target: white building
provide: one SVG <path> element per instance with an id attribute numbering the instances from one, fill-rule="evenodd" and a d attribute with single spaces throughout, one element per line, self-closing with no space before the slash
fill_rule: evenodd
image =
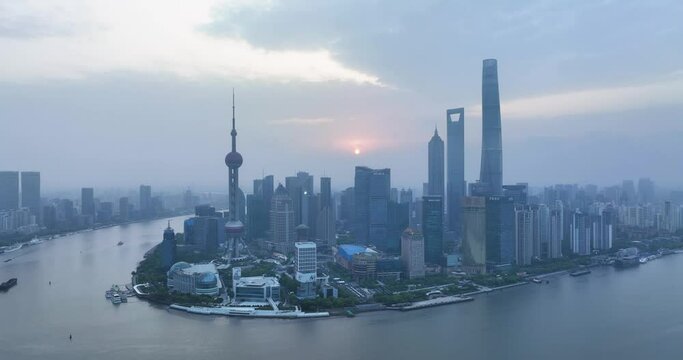
<path id="1" fill-rule="evenodd" d="M 296 269 L 295 277 L 299 285 L 298 294 L 296 295 L 300 298 L 312 298 L 316 296 L 315 287 L 316 289 L 317 267 L 317 250 L 315 242 L 297 242 L 294 244 L 295 248 L 295 265 Z"/>
<path id="2" fill-rule="evenodd" d="M 233 275 L 233 292 L 234 296 L 233 303 L 242 303 L 243 305 L 256 304 L 269 304 L 271 299 L 274 303 L 280 302 L 280 285 L 278 279 L 274 277 L 257 276 L 253 277 L 242 277 Z"/>
<path id="3" fill-rule="evenodd" d="M 186 262 L 178 262 L 171 266 L 167 274 L 167 285 L 170 291 L 175 291 L 181 293 L 197 295 L 219 296 L 222 285 L 217 269 L 213 263 L 203 264 L 190 264 Z"/>

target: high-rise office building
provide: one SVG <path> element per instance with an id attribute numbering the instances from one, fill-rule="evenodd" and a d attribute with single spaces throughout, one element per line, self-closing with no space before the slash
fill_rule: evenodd
<path id="1" fill-rule="evenodd" d="M 81 188 L 81 214 L 90 216 L 95 217 L 94 188 Z"/>
<path id="2" fill-rule="evenodd" d="M 266 208 L 266 213 L 269 214 L 270 212 L 270 208 L 275 188 L 274 187 L 274 175 L 268 175 L 263 178 L 262 188 L 263 193 L 263 197 Z"/>
<path id="3" fill-rule="evenodd" d="M 562 245 L 564 241 L 565 218 L 564 211 L 564 203 L 560 200 L 556 200 L 550 210 L 550 230 L 549 249 L 548 253 L 550 258 L 557 258 L 562 257 Z"/>
<path id="4" fill-rule="evenodd" d="M 479 274 L 486 273 L 486 238 L 487 234 L 486 217 L 486 199 L 483 197 L 465 197 L 463 200 L 463 229 L 462 252 L 462 266 L 464 271 L 470 274 Z"/>
<path id="5" fill-rule="evenodd" d="M 0 171 L 0 210 L 13 210 L 19 208 L 19 173 L 11 171 Z"/>
<path id="6" fill-rule="evenodd" d="M 295 242 L 294 246 L 295 250 L 295 278 L 298 282 L 297 297 L 302 298 L 315 298 L 316 296 L 315 287 L 317 275 L 317 252 L 316 243 L 308 241 L 306 242 Z"/>
<path id="7" fill-rule="evenodd" d="M 483 59 L 482 86 L 482 149 L 480 175 L 480 182 L 486 186 L 488 190 L 488 195 L 501 195 L 503 182 L 502 165 L 503 163 L 500 103 L 498 81 L 497 60 L 493 59 Z"/>
<path id="8" fill-rule="evenodd" d="M 448 228 L 454 235 L 456 239 L 459 239 L 462 225 L 461 216 L 462 218 L 462 199 L 466 193 L 464 170 L 464 108 L 447 110 L 447 171 L 448 175 L 447 180 L 447 197 L 446 202 L 448 218 Z M 452 118 L 453 115 L 459 115 L 457 120 Z"/>
<path id="9" fill-rule="evenodd" d="M 438 195 L 423 196 L 422 201 L 422 232 L 424 237 L 425 257 L 425 262 L 431 264 L 441 264 L 442 262 L 444 249 L 443 244 L 443 198 Z"/>
<path id="10" fill-rule="evenodd" d="M 445 185 L 445 157 L 444 142 L 440 137 L 436 128 L 435 129 L 434 134 L 428 145 L 428 193 L 422 195 L 439 196 L 444 197 Z"/>
<path id="11" fill-rule="evenodd" d="M 551 221 L 550 208 L 545 204 L 539 204 L 537 207 L 537 213 L 539 248 L 539 252 L 536 256 L 542 259 L 546 259 L 551 258 L 551 252 L 550 254 L 551 244 L 550 246 L 551 232 L 550 228 L 551 226 Z"/>
<path id="12" fill-rule="evenodd" d="M 184 238 L 186 245 L 192 246 L 193 250 L 199 251 L 208 254 L 212 255 L 216 254 L 219 248 L 219 244 L 224 243 L 227 239 L 227 234 L 224 229 L 227 222 L 225 218 L 220 217 L 220 213 L 206 214 L 199 211 L 195 211 L 197 216 L 189 218 L 184 221 Z"/>
<path id="13" fill-rule="evenodd" d="M 590 255 L 591 251 L 591 232 L 592 228 L 589 216 L 585 213 L 579 210 L 577 210 L 572 213 L 572 217 L 570 231 L 570 249 L 574 254 L 583 255 Z"/>
<path id="14" fill-rule="evenodd" d="M 514 201 L 511 197 L 495 196 L 486 197 L 486 243 L 487 263 L 495 266 L 512 264 L 515 260 L 515 220 Z"/>
<path id="15" fill-rule="evenodd" d="M 354 203 L 355 211 L 355 217 L 354 234 L 357 243 L 376 246 L 380 251 L 386 251 L 388 247 L 389 203 L 390 179 L 390 169 L 371 169 L 366 167 L 358 166 L 355 169 Z"/>
<path id="16" fill-rule="evenodd" d="M 341 192 L 340 198 L 339 211 L 339 219 L 341 223 L 343 229 L 348 230 L 352 230 L 354 225 L 355 219 L 354 210 L 355 212 L 355 202 L 354 198 L 355 194 L 355 191 L 353 187 L 349 187 Z"/>
<path id="17" fill-rule="evenodd" d="M 42 217 L 43 225 L 48 229 L 53 229 L 57 228 L 57 210 L 54 204 L 50 204 L 42 207 Z"/>
<path id="18" fill-rule="evenodd" d="M 424 249 L 424 239 L 421 233 L 411 228 L 407 228 L 401 235 L 401 260 L 407 280 L 408 279 L 420 278 L 425 276 Z"/>
<path id="19" fill-rule="evenodd" d="M 387 236 L 383 251 L 392 254 L 400 254 L 400 240 L 402 232 L 409 227 L 409 213 L 411 204 L 407 202 L 399 203 L 393 201 L 389 201 L 388 214 Z"/>
<path id="20" fill-rule="evenodd" d="M 295 217 L 295 221 L 297 224 L 302 224 L 309 225 L 310 199 L 313 194 L 313 176 L 305 172 L 298 172 L 296 176 L 290 176 L 285 178 L 285 185 L 293 204 Z"/>
<path id="21" fill-rule="evenodd" d="M 130 216 L 129 211 L 129 201 L 128 197 L 121 197 L 119 200 L 119 215 L 120 221 L 121 221 L 125 222 L 129 220 Z"/>
<path id="22" fill-rule="evenodd" d="M 530 265 L 532 261 L 534 253 L 534 229 L 533 224 L 534 220 L 533 211 L 527 206 L 519 206 L 515 208 L 515 257 L 517 265 Z"/>
<path id="23" fill-rule="evenodd" d="M 277 188 L 272 198 L 270 217 L 271 240 L 277 250 L 286 253 L 288 253 L 293 250 L 293 245 L 296 239 L 295 226 L 296 228 L 292 201 L 286 189 L 280 184 Z"/>
<path id="24" fill-rule="evenodd" d="M 653 203 L 655 199 L 655 187 L 654 183 L 651 179 L 647 178 L 641 178 L 638 182 L 638 198 L 640 203 L 643 204 Z"/>
<path id="25" fill-rule="evenodd" d="M 21 206 L 30 210 L 31 215 L 35 216 L 38 223 L 39 223 L 41 206 L 40 205 L 41 188 L 40 183 L 40 172 L 21 172 Z"/>
<path id="26" fill-rule="evenodd" d="M 140 213 L 143 218 L 149 217 L 153 215 L 152 199 L 151 190 L 151 185 L 140 185 L 139 190 L 139 205 Z"/>
<path id="27" fill-rule="evenodd" d="M 317 237 L 320 241 L 321 244 L 332 246 L 336 244 L 336 221 L 334 200 L 332 196 L 331 187 L 331 178 L 327 177 L 320 177 L 320 189 L 319 204 L 316 227 Z"/>
<path id="28" fill-rule="evenodd" d="M 247 238 L 251 240 L 264 238 L 269 227 L 269 216 L 266 205 L 261 192 L 260 193 L 250 194 L 246 196 L 247 208 L 247 220 L 246 218 L 247 226 Z"/>
<path id="29" fill-rule="evenodd" d="M 637 197 L 635 187 L 633 180 L 623 180 L 622 185 L 620 200 L 622 204 L 630 205 L 634 205 L 638 201 Z"/>

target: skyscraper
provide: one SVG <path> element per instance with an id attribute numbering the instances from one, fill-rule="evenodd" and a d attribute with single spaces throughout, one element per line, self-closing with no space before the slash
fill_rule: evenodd
<path id="1" fill-rule="evenodd" d="M 438 195 L 432 195 L 428 196 L 423 196 L 422 207 L 422 232 L 424 237 L 425 257 L 425 262 L 432 264 L 440 264 L 443 257 L 443 198 Z"/>
<path id="2" fill-rule="evenodd" d="M 270 225 L 272 242 L 277 250 L 282 252 L 287 253 L 293 250 L 293 245 L 295 241 L 295 222 L 292 201 L 286 189 L 280 184 L 275 191 L 272 200 L 270 215 Z"/>
<path id="3" fill-rule="evenodd" d="M 91 215 L 94 219 L 95 213 L 94 192 L 94 188 L 81 188 L 81 215 Z"/>
<path id="4" fill-rule="evenodd" d="M 139 190 L 139 204 L 141 216 L 144 218 L 152 216 L 153 212 L 152 202 L 151 187 L 150 185 L 140 185 Z"/>
<path id="5" fill-rule="evenodd" d="M 237 256 L 237 243 L 243 234 L 244 226 L 239 216 L 238 209 L 238 198 L 239 180 L 238 171 L 243 162 L 243 158 L 236 148 L 236 138 L 237 134 L 235 126 L 235 99 L 233 90 L 232 119 L 231 142 L 231 151 L 225 156 L 225 163 L 229 170 L 229 219 L 225 225 L 225 229 L 228 241 L 232 247 L 232 257 Z"/>
<path id="6" fill-rule="evenodd" d="M 128 197 L 121 197 L 119 200 L 119 216 L 120 220 L 124 222 L 129 220 L 129 201 Z"/>
<path id="7" fill-rule="evenodd" d="M 534 213 L 529 206 L 519 206 L 515 208 L 515 257 L 517 265 L 529 265 L 532 261 L 534 253 L 533 249 L 534 245 L 534 229 L 533 225 L 534 221 Z"/>
<path id="8" fill-rule="evenodd" d="M 502 145 L 501 122 L 500 103 L 498 82 L 497 59 L 485 59 L 483 62 L 482 85 L 482 149 L 480 175 L 480 182 L 484 184 L 488 190 L 488 195 L 502 195 L 502 176 Z"/>
<path id="9" fill-rule="evenodd" d="M 355 169 L 354 203 L 355 211 L 355 217 L 354 234 L 357 243 L 376 246 L 380 251 L 386 251 L 388 244 L 388 222 L 390 182 L 390 169 L 371 169 L 366 167 L 358 166 Z"/>
<path id="10" fill-rule="evenodd" d="M 424 239 L 421 233 L 411 228 L 407 228 L 401 235 L 401 260 L 407 279 L 420 278 L 425 276 L 424 249 Z"/>
<path id="11" fill-rule="evenodd" d="M 313 176 L 305 172 L 299 171 L 296 176 L 290 176 L 285 178 L 285 186 L 292 200 L 295 214 L 295 221 L 297 224 L 305 224 L 310 226 L 309 220 L 310 206 L 309 200 L 313 194 Z"/>
<path id="12" fill-rule="evenodd" d="M 463 200 L 463 230 L 462 253 L 462 262 L 463 270 L 468 273 L 475 274 L 486 273 L 486 237 L 487 233 L 486 216 L 486 199 L 482 197 L 465 197 Z"/>
<path id="13" fill-rule="evenodd" d="M 655 194 L 655 187 L 654 183 L 651 179 L 647 178 L 641 178 L 638 182 L 638 197 L 641 204 L 646 204 L 654 202 Z"/>
<path id="14" fill-rule="evenodd" d="M 558 258 L 562 256 L 562 245 L 564 241 L 565 220 L 564 205 L 561 200 L 556 200 L 551 209 L 550 214 L 550 221 L 549 258 Z"/>
<path id="15" fill-rule="evenodd" d="M 10 210 L 19 208 L 19 173 L 10 171 L 0 171 L 0 210 Z"/>
<path id="16" fill-rule="evenodd" d="M 439 196 L 444 197 L 445 185 L 445 181 L 444 142 L 440 137 L 436 128 L 435 129 L 434 134 L 428 145 L 428 193 L 422 195 Z"/>
<path id="17" fill-rule="evenodd" d="M 265 203 L 266 209 L 266 214 L 270 214 L 270 208 L 274 191 L 274 175 L 268 175 L 263 178 L 263 185 L 262 183 L 263 191 L 263 199 Z"/>
<path id="18" fill-rule="evenodd" d="M 486 256 L 487 264 L 495 265 L 501 265 L 512 264 L 515 260 L 515 218 L 514 201 L 512 197 L 494 196 L 490 196 L 486 198 Z"/>
<path id="19" fill-rule="evenodd" d="M 447 170 L 448 174 L 447 183 L 447 197 L 448 229 L 454 234 L 456 239 L 460 238 L 461 229 L 462 223 L 461 219 L 462 215 L 461 205 L 462 199 L 465 195 L 464 156 L 464 108 L 447 109 Z M 458 120 L 453 120 L 452 115 L 459 115 Z"/>
<path id="20" fill-rule="evenodd" d="M 316 231 L 317 229 L 317 237 L 320 241 L 323 244 L 331 246 L 335 245 L 336 225 L 335 207 L 334 204 L 331 191 L 331 178 L 327 177 L 320 177 L 320 192 Z"/>
<path id="21" fill-rule="evenodd" d="M 25 208 L 29 208 L 31 215 L 35 216 L 37 221 L 39 222 L 40 214 L 40 198 L 41 194 L 40 181 L 40 172 L 21 172 L 21 206 Z"/>

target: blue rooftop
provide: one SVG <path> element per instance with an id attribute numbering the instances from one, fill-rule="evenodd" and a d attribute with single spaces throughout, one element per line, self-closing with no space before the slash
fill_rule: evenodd
<path id="1" fill-rule="evenodd" d="M 366 252 L 377 253 L 371 249 L 364 246 L 358 245 L 349 244 L 339 245 L 339 254 L 347 260 L 351 262 L 353 255 Z"/>

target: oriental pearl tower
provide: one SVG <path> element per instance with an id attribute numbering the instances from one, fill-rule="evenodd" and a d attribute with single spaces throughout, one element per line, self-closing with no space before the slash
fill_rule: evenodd
<path id="1" fill-rule="evenodd" d="M 225 156 L 225 163 L 229 170 L 229 218 L 225 226 L 226 233 L 229 244 L 232 248 L 232 257 L 238 257 L 237 248 L 239 240 L 242 238 L 244 227 L 243 223 L 238 219 L 237 202 L 237 193 L 239 188 L 238 177 L 238 168 L 242 165 L 243 161 L 242 155 L 236 150 L 236 139 L 237 133 L 235 127 L 235 96 L 233 91 L 232 121 L 231 140 L 231 151 Z"/>

